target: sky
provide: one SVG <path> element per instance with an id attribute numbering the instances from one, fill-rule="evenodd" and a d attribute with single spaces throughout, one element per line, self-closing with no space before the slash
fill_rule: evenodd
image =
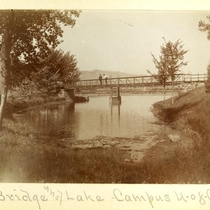
<path id="1" fill-rule="evenodd" d="M 86 70 L 93 70 L 97 69 L 101 70 L 116 71 L 140 75 L 147 75 L 147 69 L 154 73 L 158 71 L 153 64 L 151 53 L 153 53 L 157 59 L 160 54 L 160 47 L 164 42 L 163 37 L 168 41 L 176 42 L 179 38 L 183 42 L 185 50 L 189 50 L 185 56 L 184 61 L 188 61 L 188 65 L 179 70 L 183 73 L 207 73 L 207 66 L 210 61 L 210 40 L 207 40 L 207 33 L 198 31 L 198 24 L 199 20 L 207 20 L 206 16 L 210 15 L 210 11 L 168 11 L 116 10 L 82 10 L 81 16 L 77 19 L 76 24 L 73 28 L 69 27 L 64 27 L 64 34 L 63 38 L 64 42 L 59 47 L 66 52 L 69 51 L 74 54 L 78 62 L 78 67 L 81 71 Z"/>

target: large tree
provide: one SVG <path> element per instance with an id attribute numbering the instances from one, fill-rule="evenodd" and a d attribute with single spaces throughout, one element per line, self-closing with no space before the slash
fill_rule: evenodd
<path id="1" fill-rule="evenodd" d="M 207 15 L 208 23 L 204 21 L 200 20 L 198 26 L 200 31 L 205 32 L 207 32 L 207 39 L 210 40 L 210 14 L 208 17 Z M 210 62 L 207 67 L 207 72 L 208 76 L 207 80 L 205 84 L 206 88 L 206 92 L 210 93 Z"/>
<path id="2" fill-rule="evenodd" d="M 164 42 L 161 48 L 159 59 L 157 59 L 152 53 L 153 61 L 154 63 L 156 68 L 158 69 L 158 74 L 157 72 L 156 76 L 161 83 L 165 86 L 167 80 L 170 78 L 172 85 L 172 104 L 174 103 L 173 92 L 174 86 L 174 82 L 176 75 L 180 70 L 181 66 L 186 66 L 188 62 L 184 62 L 184 55 L 189 51 L 183 49 L 184 44 L 179 39 L 175 42 L 168 41 L 168 43 L 163 37 Z"/>
<path id="3" fill-rule="evenodd" d="M 60 87 L 63 87 L 63 85 L 68 84 L 74 85 L 79 79 L 80 72 L 79 71 L 77 67 L 77 61 L 74 55 L 73 55 L 69 52 L 65 53 L 61 50 L 52 50 L 51 54 L 44 60 L 40 63 L 39 71 L 34 73 L 33 75 L 34 79 L 33 80 L 40 91 L 44 92 L 45 93 L 53 95 L 58 93 L 60 91 Z"/>
<path id="4" fill-rule="evenodd" d="M 80 12 L 73 10 L 68 11 L 46 10 L 8 10 L 0 12 L 0 88 L 1 94 L 0 117 L 0 130 L 2 129 L 2 125 L 5 107 L 8 91 L 12 86 L 17 75 L 21 75 L 23 77 L 30 77 L 31 73 L 38 70 L 37 65 L 51 53 L 51 50 L 56 48 L 61 42 L 61 38 L 63 33 L 62 26 L 75 26 L 75 18 L 79 17 Z M 27 66 L 27 68 L 22 68 L 22 66 Z"/>

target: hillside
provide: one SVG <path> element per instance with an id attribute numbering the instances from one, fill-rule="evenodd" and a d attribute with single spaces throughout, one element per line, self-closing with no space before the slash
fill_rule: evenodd
<path id="1" fill-rule="evenodd" d="M 80 79 L 83 80 L 94 79 L 98 79 L 99 74 L 105 74 L 110 78 L 122 77 L 126 77 L 139 76 L 135 74 L 130 74 L 118 71 L 114 71 L 98 70 L 94 70 L 92 71 L 79 71 L 81 72 Z"/>

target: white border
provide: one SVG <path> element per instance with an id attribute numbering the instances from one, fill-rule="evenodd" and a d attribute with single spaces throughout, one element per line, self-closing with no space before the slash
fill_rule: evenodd
<path id="1" fill-rule="evenodd" d="M 140 209 L 156 209 L 160 210 L 164 209 L 195 210 L 208 210 L 210 205 L 210 200 L 208 196 L 210 196 L 210 185 L 135 185 L 131 185 L 89 184 L 12 184 L 0 184 L 0 209 L 13 209 L 17 210 L 28 209 L 40 209 L 35 201 L 17 201 L 17 196 L 23 195 L 23 191 L 29 193 L 30 199 L 32 200 L 31 196 L 36 195 L 40 196 L 43 194 L 49 197 L 49 202 L 42 202 L 41 209 L 54 209 L 58 210 L 63 209 L 67 210 L 82 209 L 93 210 L 98 209 L 102 210 L 109 209 L 117 210 Z M 210 0 L 137 0 L 17 0 L 1 0 L 0 5 L 0 9 L 100 9 L 135 10 L 210 10 Z M 70 201 L 72 202 L 63 201 L 62 205 L 59 205 L 59 201 L 56 201 L 56 197 L 53 198 L 49 196 L 44 188 L 45 186 L 49 186 L 52 191 L 59 195 L 59 192 L 63 192 L 63 197 L 66 190 L 75 198 L 78 194 L 84 196 L 84 190 L 89 195 L 99 195 L 105 199 L 103 202 L 93 202 L 89 200 L 82 202 Z M 161 202 L 149 200 L 145 202 L 117 201 L 113 197 L 113 190 L 118 188 L 123 195 L 141 195 L 147 193 L 154 196 L 163 196 L 167 194 L 170 198 L 170 202 L 165 201 Z M 2 201 L 7 193 L 10 195 L 16 196 L 16 201 L 10 201 L 7 196 L 4 202 Z M 185 200 L 179 200 L 175 193 L 185 196 Z"/>

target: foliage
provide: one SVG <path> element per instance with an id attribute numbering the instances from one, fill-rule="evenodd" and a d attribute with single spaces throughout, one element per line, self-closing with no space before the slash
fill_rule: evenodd
<path id="1" fill-rule="evenodd" d="M 170 41 L 166 42 L 165 38 L 163 36 L 164 43 L 161 47 L 161 53 L 158 60 L 152 53 L 151 53 L 155 66 L 158 70 L 158 72 L 155 76 L 155 78 L 164 86 L 164 90 L 167 81 L 170 77 L 172 84 L 172 91 L 173 89 L 173 83 L 175 79 L 176 73 L 181 70 L 179 69 L 183 66 L 186 66 L 188 62 L 184 62 L 184 56 L 188 51 L 183 49 L 183 45 L 184 46 L 180 40 L 179 39 L 174 43 Z M 173 102 L 173 96 L 172 98 L 172 104 Z"/>
<path id="2" fill-rule="evenodd" d="M 208 92 L 209 94 L 210 90 L 210 62 L 207 67 L 208 78 L 207 79 L 206 84 L 205 82 L 206 92 Z"/>
<path id="3" fill-rule="evenodd" d="M 207 32 L 207 39 L 210 40 L 210 15 L 208 16 L 207 17 L 209 23 L 207 23 L 204 21 L 200 20 L 198 26 L 200 31 L 205 32 Z M 210 62 L 207 67 L 207 70 L 208 78 L 205 84 L 206 88 L 206 92 L 210 92 Z"/>
<path id="4" fill-rule="evenodd" d="M 67 10 L 32 10 L 6 10 L 0 12 L 0 89 L 1 93 L 0 116 L 0 130 L 2 129 L 3 113 L 5 109 L 8 91 L 11 87 L 19 85 L 25 78 L 32 79 L 34 73 L 40 70 L 40 64 L 44 60 L 51 54 L 51 50 L 56 48 L 62 41 L 61 40 L 63 32 L 62 27 L 65 26 L 69 26 L 73 27 L 75 24 L 75 18 L 79 17 L 80 12 L 73 10 L 65 11 Z"/>
<path id="5" fill-rule="evenodd" d="M 77 61 L 74 56 L 70 54 L 70 52 L 65 53 L 61 50 L 53 50 L 49 56 L 43 61 L 40 64 L 40 68 L 37 73 L 34 74 L 35 82 L 38 87 L 42 92 L 46 92 L 50 94 L 56 94 L 59 92 L 59 88 L 65 84 L 73 84 L 78 81 L 80 73 L 78 70 L 77 65 Z"/>
<path id="6" fill-rule="evenodd" d="M 179 39 L 174 43 L 170 41 L 166 42 L 165 38 L 162 39 L 164 39 L 164 43 L 161 47 L 161 54 L 159 57 L 159 61 L 152 53 L 153 61 L 155 65 L 155 66 L 158 70 L 158 75 L 157 73 L 158 79 L 162 82 L 160 83 L 165 83 L 169 76 L 172 81 L 176 80 L 175 79 L 175 74 L 179 71 L 182 66 L 186 66 L 188 62 L 184 62 L 184 55 L 188 52 L 187 50 L 183 50 L 183 46 L 182 41 L 179 40 Z"/>
<path id="7" fill-rule="evenodd" d="M 148 70 L 147 72 L 153 76 L 162 86 L 163 84 L 163 86 L 165 90 L 166 83 L 169 78 L 169 75 L 167 71 L 166 72 L 164 68 L 160 66 L 159 70 L 158 68 L 158 72 L 157 74 L 153 74 Z M 154 62 L 154 57 L 153 60 Z"/>
<path id="8" fill-rule="evenodd" d="M 204 21 L 200 20 L 198 26 L 200 31 L 205 32 L 207 32 L 207 39 L 210 40 L 210 15 L 208 16 L 207 17 L 209 23 L 207 23 Z"/>
<path id="9" fill-rule="evenodd" d="M 42 60 L 49 56 L 51 50 L 56 48 L 62 41 L 61 38 L 63 33 L 62 26 L 64 25 L 68 25 L 73 27 L 75 24 L 75 18 L 79 17 L 79 12 L 72 10 L 68 11 L 44 10 L 18 10 L 16 11 L 2 11 L 0 14 L 0 24 L 1 38 L 7 30 L 9 35 L 5 41 L 6 42 L 10 42 L 10 48 L 9 52 L 11 60 L 11 67 L 13 78 L 12 85 L 14 80 L 16 84 L 18 79 L 22 80 L 25 76 L 30 77 L 33 69 L 33 71 L 37 71 L 37 68 Z M 3 39 L 1 39 L 1 46 L 3 43 Z M 10 18 L 12 20 L 9 22 Z"/>

